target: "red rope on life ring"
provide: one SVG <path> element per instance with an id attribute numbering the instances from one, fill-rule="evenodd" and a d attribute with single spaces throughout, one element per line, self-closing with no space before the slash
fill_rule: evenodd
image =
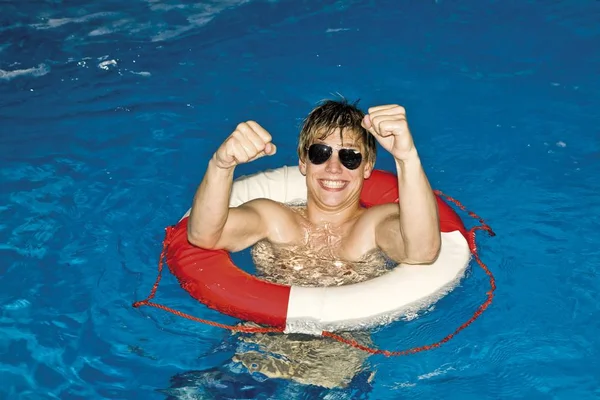
<path id="1" fill-rule="evenodd" d="M 133 307 L 148 306 L 160 309 L 190 320 L 234 331 L 256 333 L 283 332 L 286 326 L 287 302 L 291 287 L 264 281 L 242 271 L 234 265 L 228 253 L 222 250 L 211 251 L 198 248 L 187 242 L 186 218 L 176 225 L 167 228 L 158 265 L 158 276 L 146 300 L 134 302 Z M 481 260 L 478 254 L 475 239 L 475 231 L 484 230 L 494 237 L 494 232 L 478 215 L 467 210 L 461 203 L 439 191 L 435 191 L 440 213 L 440 223 L 442 232 L 449 232 L 459 230 L 466 239 L 473 257 L 488 276 L 491 288 L 487 293 L 486 299 L 468 320 L 451 333 L 435 343 L 400 351 L 392 351 L 371 348 L 344 338 L 332 332 L 322 332 L 322 335 L 342 342 L 372 354 L 381 354 L 387 356 L 400 356 L 428 350 L 439 347 L 475 321 L 491 304 L 496 286 L 493 274 Z M 179 280 L 182 287 L 195 298 L 209 307 L 241 319 L 251 320 L 270 327 L 231 326 L 195 317 L 151 301 L 155 296 L 161 278 L 165 259 L 172 272 Z M 380 171 L 373 171 L 371 178 L 366 180 L 361 195 L 361 201 L 364 206 L 369 207 L 374 205 L 398 201 L 397 178 L 391 173 Z M 443 201 L 442 197 L 451 202 L 481 223 L 467 231 L 458 215 L 447 203 Z"/>

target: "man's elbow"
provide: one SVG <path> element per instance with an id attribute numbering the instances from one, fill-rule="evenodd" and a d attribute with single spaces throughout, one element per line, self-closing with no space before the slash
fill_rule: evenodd
<path id="1" fill-rule="evenodd" d="M 431 264 L 435 262 L 439 256 L 441 249 L 441 240 L 434 240 L 430 242 L 421 246 L 407 254 L 407 258 L 410 259 L 410 263 L 415 264 Z"/>
<path id="2" fill-rule="evenodd" d="M 187 238 L 189 243 L 197 247 L 204 248 L 202 249 L 212 250 L 217 248 L 218 238 L 213 237 L 208 235 L 203 235 L 197 232 L 191 231 L 193 230 L 188 229 L 187 234 Z"/>
<path id="3" fill-rule="evenodd" d="M 435 262 L 439 256 L 441 247 L 435 247 L 431 246 L 427 251 L 423 252 L 423 253 L 420 260 L 422 264 L 431 264 Z"/>

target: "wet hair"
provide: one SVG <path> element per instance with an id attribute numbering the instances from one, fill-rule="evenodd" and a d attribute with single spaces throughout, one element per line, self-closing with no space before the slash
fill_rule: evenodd
<path id="1" fill-rule="evenodd" d="M 304 162 L 307 155 L 308 147 L 316 141 L 325 139 L 339 127 L 340 139 L 345 132 L 351 132 L 356 138 L 363 154 L 365 161 L 374 165 L 376 157 L 376 140 L 368 131 L 361 126 L 365 113 L 357 107 L 358 100 L 353 103 L 349 103 L 344 97 L 340 100 L 323 100 L 310 112 L 303 122 L 299 137 L 298 147 L 297 149 L 299 158 Z"/>

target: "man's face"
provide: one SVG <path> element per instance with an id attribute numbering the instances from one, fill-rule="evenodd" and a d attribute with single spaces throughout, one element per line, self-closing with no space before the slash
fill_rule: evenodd
<path id="1" fill-rule="evenodd" d="M 359 142 L 359 136 L 351 132 L 345 132 L 341 138 L 339 130 L 335 130 L 323 140 L 318 140 L 310 144 L 318 144 L 325 145 L 313 153 L 318 156 L 316 162 L 310 162 L 310 150 L 304 162 L 300 161 L 300 169 L 307 179 L 308 197 L 321 208 L 328 210 L 333 210 L 351 205 L 359 201 L 363 183 L 370 175 L 372 168 L 365 160 L 364 147 Z M 362 153 L 362 160 L 356 169 L 350 169 L 357 164 L 358 152 Z M 327 158 L 330 150 L 331 156 Z"/>

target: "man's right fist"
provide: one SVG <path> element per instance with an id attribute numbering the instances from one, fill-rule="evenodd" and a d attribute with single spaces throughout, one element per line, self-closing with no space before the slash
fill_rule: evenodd
<path id="1" fill-rule="evenodd" d="M 215 153 L 214 158 L 217 166 L 224 169 L 232 168 L 239 164 L 250 162 L 266 155 L 272 155 L 276 153 L 276 146 L 271 142 L 272 138 L 270 134 L 262 127 L 254 121 L 248 121 L 239 124 L 234 131 L 223 143 Z"/>

